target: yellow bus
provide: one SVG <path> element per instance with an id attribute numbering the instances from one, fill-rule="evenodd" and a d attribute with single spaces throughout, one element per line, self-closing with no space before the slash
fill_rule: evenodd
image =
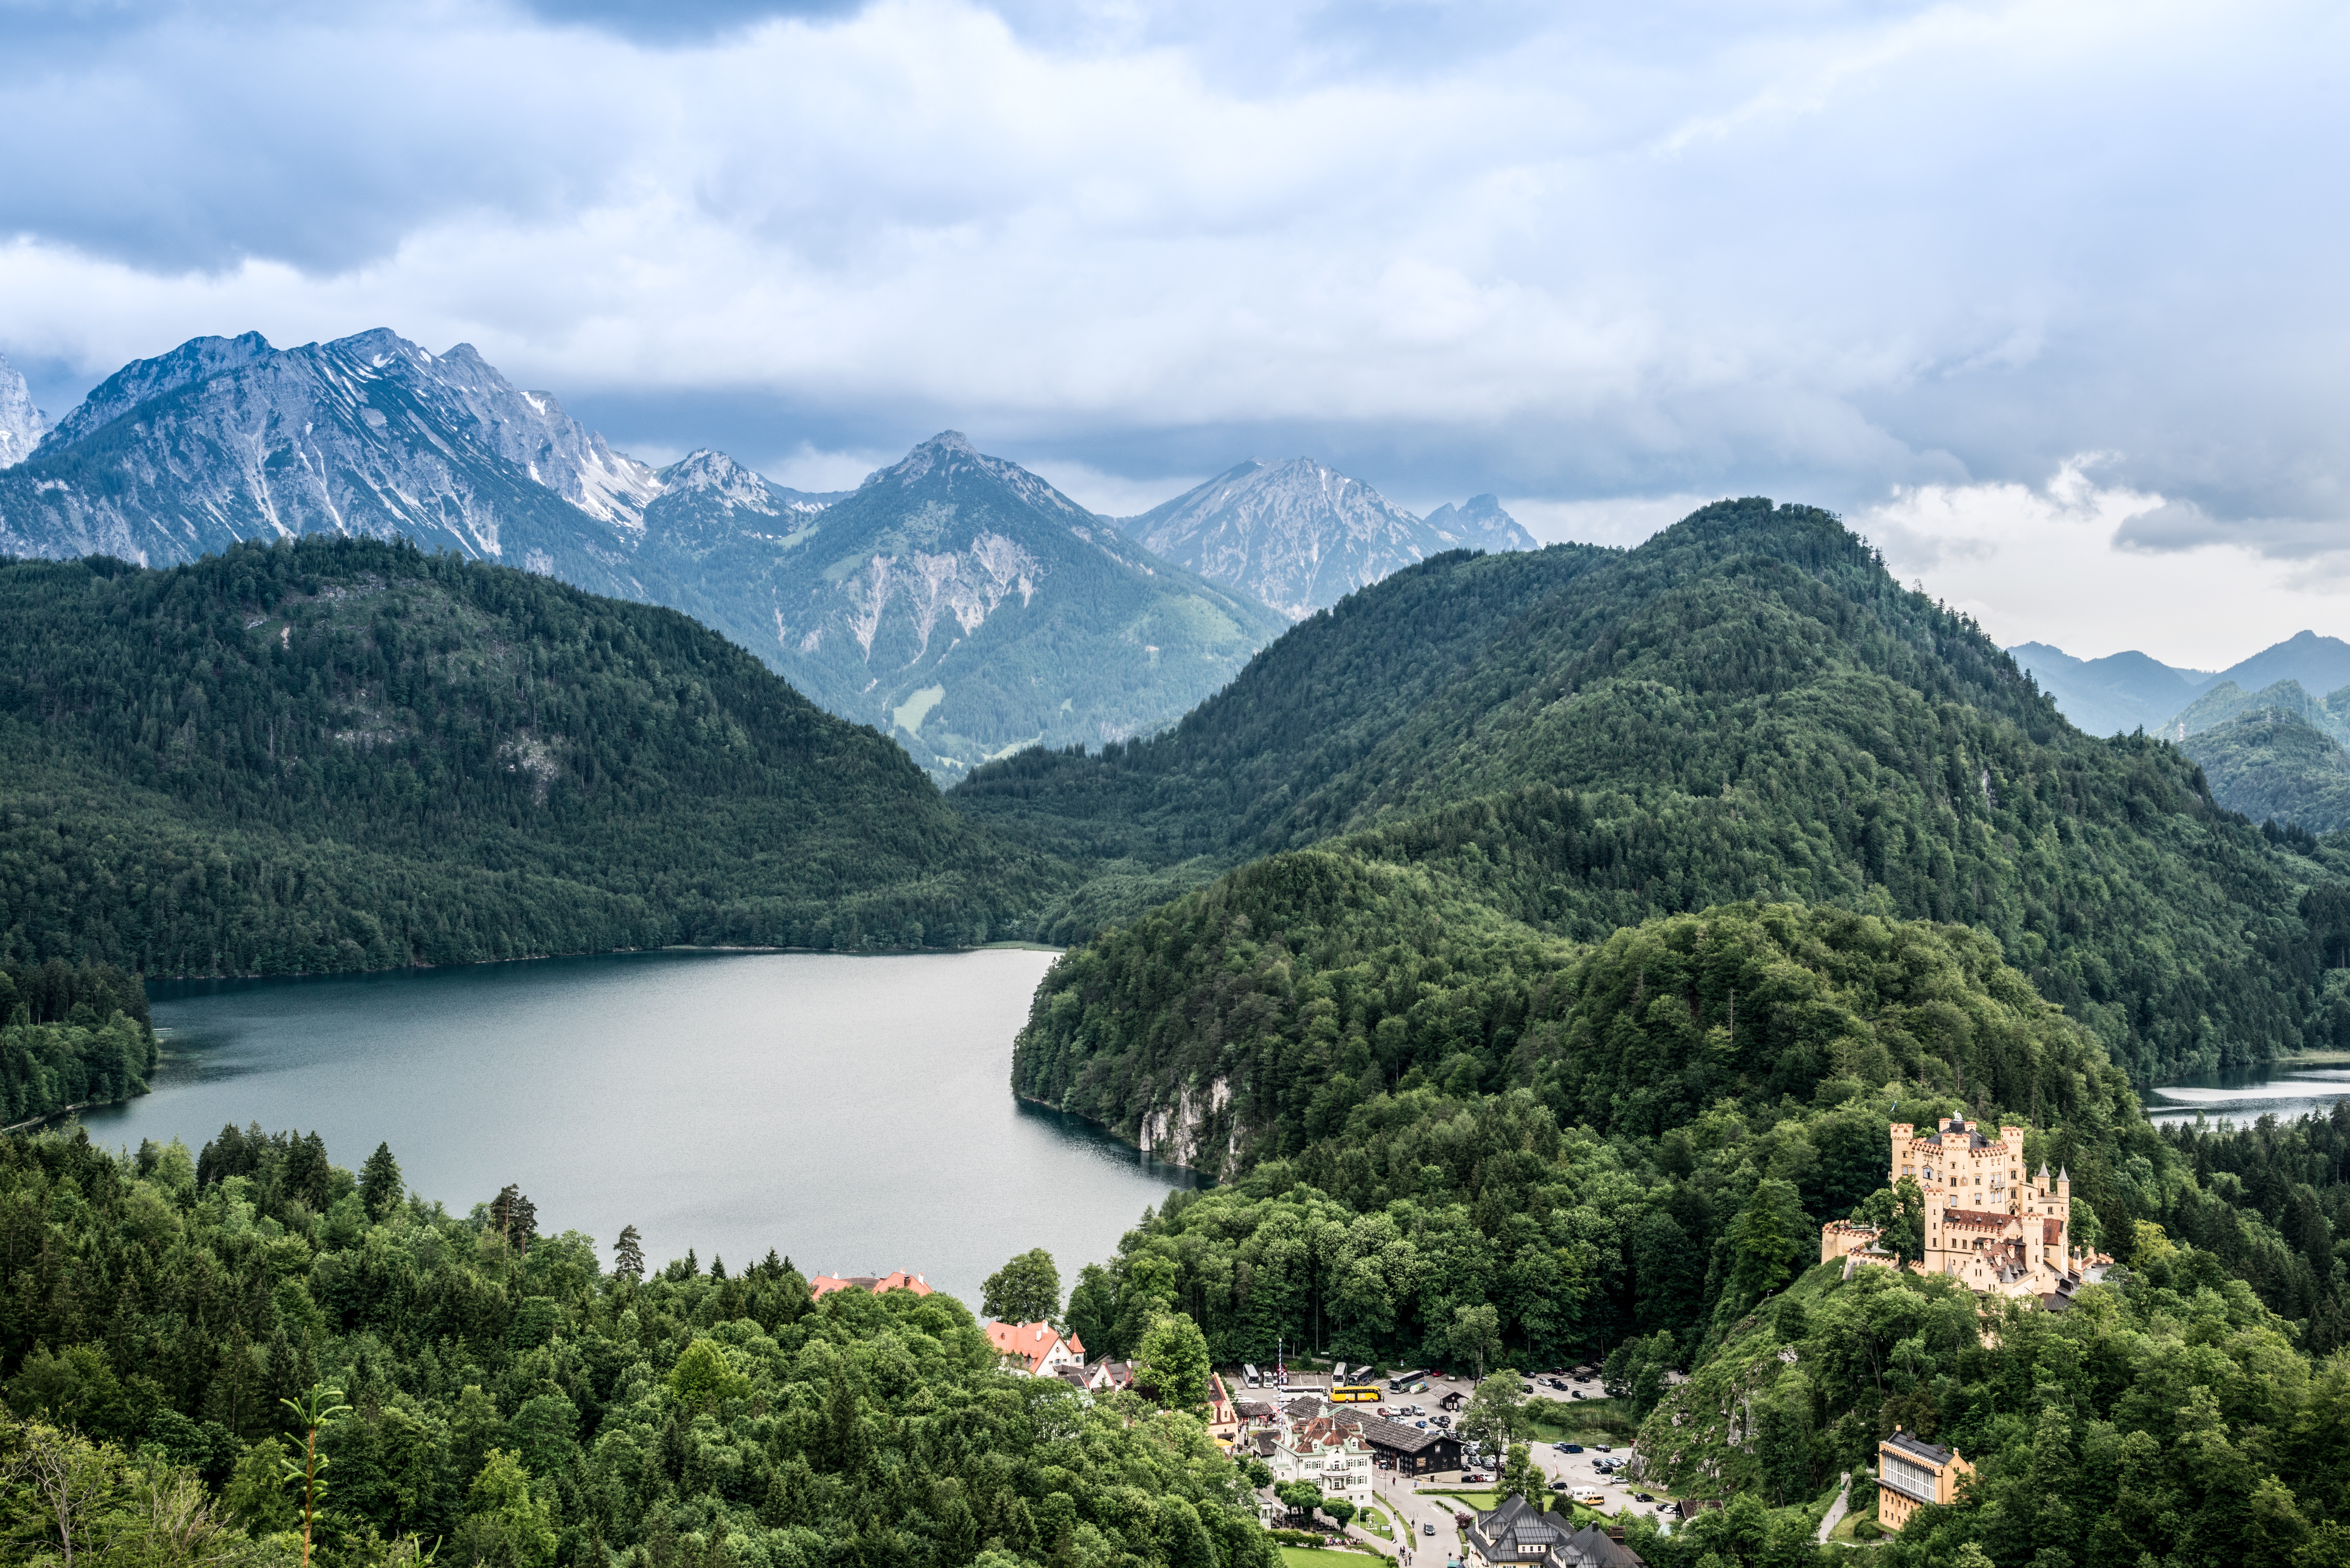
<path id="1" fill-rule="evenodd" d="M 1385 1397 L 1385 1392 L 1375 1384 L 1335 1386 L 1328 1396 L 1333 1403 L 1354 1402 L 1377 1402 Z"/>

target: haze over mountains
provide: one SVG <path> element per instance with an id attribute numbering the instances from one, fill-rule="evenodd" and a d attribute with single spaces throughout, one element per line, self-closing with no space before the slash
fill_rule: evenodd
<path id="1" fill-rule="evenodd" d="M 1369 486 L 1302 456 L 1274 466 L 1251 459 L 1144 514 L 1118 520 L 1118 525 L 1155 553 L 1218 583 L 1246 592 L 1295 621 L 1430 556 L 1451 549 L 1529 550 L 1536 545 L 1491 495 L 1477 496 L 1461 507 L 1447 504 L 1424 521 L 1392 504 Z"/>
<path id="2" fill-rule="evenodd" d="M 1023 745 L 1100 744 L 1161 730 L 1228 680 L 1284 626 L 1395 570 L 1450 548 L 1526 549 L 1534 543 L 1489 494 L 1419 520 L 1362 483 L 1304 458 L 1271 466 L 1252 460 L 1153 512 L 1119 523 L 1097 516 L 1035 474 L 944 431 L 851 492 L 811 493 L 777 485 L 725 453 L 704 449 L 659 471 L 621 452 L 568 415 L 554 394 L 517 388 L 465 344 L 437 356 L 384 328 L 281 351 L 257 334 L 197 339 L 116 372 L 52 428 L 13 370 L 0 369 L 0 552 L 51 559 L 101 553 L 155 566 L 190 561 L 244 540 L 323 534 L 394 538 L 545 574 L 593 591 L 681 608 L 729 634 L 827 709 L 891 733 L 941 783 Z"/>
<path id="3" fill-rule="evenodd" d="M 2216 800 L 2256 821 L 2273 820 L 2322 834 L 2350 824 L 2350 643 L 2304 630 L 2218 673 L 2176 669 L 2135 650 L 2083 661 L 2045 644 L 2027 643 L 2009 650 L 2076 725 L 2095 735 L 2145 730 L 2176 742 L 2205 770 Z"/>

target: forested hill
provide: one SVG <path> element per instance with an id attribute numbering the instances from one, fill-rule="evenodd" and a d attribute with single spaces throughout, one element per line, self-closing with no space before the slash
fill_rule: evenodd
<path id="1" fill-rule="evenodd" d="M 150 974 L 347 970 L 702 941 L 848 947 L 960 944 L 1021 930 L 1050 888 L 1036 858 L 950 810 L 901 750 L 872 731 L 824 714 L 737 647 L 672 611 L 597 597 L 543 577 L 374 542 L 315 539 L 277 547 L 251 545 L 163 572 L 107 560 L 0 563 L 0 959 L 97 958 Z"/>
<path id="2" fill-rule="evenodd" d="M 1320 843 L 1246 866 L 1071 952 L 1040 991 L 1016 1068 L 1020 1090 L 1134 1135 L 1227 1085 L 1203 1132 L 1210 1146 L 1271 1129 L 1269 1106 L 1362 1041 L 1390 1085 L 1415 1064 L 1471 1089 L 1508 1083 L 1523 1019 L 1461 976 L 1497 969 L 1530 984 L 1546 942 L 1593 940 L 1651 916 L 1759 897 L 1980 926 L 2045 996 L 2087 1024 L 2133 1075 L 2242 1061 L 2350 1033 L 2318 989 L 2324 935 L 2301 917 L 2307 885 L 2334 877 L 2214 805 L 2193 762 L 2159 741 L 2082 736 L 1973 625 L 1895 584 L 1872 552 L 1825 513 L 1749 500 L 1709 507 L 1636 550 L 1575 571 L 1459 656 L 1440 631 L 1448 575 L 1558 572 L 1551 554 L 1446 564 L 1351 600 L 1318 636 L 1346 625 L 1359 647 L 1429 648 L 1446 672 L 1384 724 L 1284 779 L 1233 773 L 1232 791 L 1205 802 L 1257 829 L 1254 842 Z M 972 781 L 999 794 L 993 818 L 1045 844 L 1073 841 L 1091 788 L 1117 801 L 1136 749 L 1120 755 L 1034 760 Z M 1284 665 L 1276 647 L 1159 749 L 1201 754 L 1291 692 L 1265 678 Z M 1342 977 L 1410 948 L 1433 961 L 1383 1000 L 1334 1001 Z M 1364 704 L 1354 694 L 1304 702 L 1284 723 L 1309 730 L 1324 711 L 1348 722 Z M 1167 822 L 1185 825 L 1179 782 L 1152 805 Z"/>
<path id="3" fill-rule="evenodd" d="M 647 1265 L 631 1226 L 601 1268 L 598 1240 L 546 1224 L 514 1188 L 463 1218 L 405 1189 L 394 1154 L 382 1146 L 355 1173 L 332 1166 L 318 1136 L 264 1135 L 227 1129 L 196 1158 L 178 1141 L 128 1156 L 97 1147 L 80 1130 L 0 1141 L 0 1300 L 12 1483 L 0 1498 L 11 1563 L 57 1563 L 58 1518 L 20 1477 L 47 1459 L 93 1501 L 74 1534 L 82 1563 L 287 1568 L 314 1549 L 322 1568 L 551 1568 L 584 1564 L 681 1568 L 1279 1568 L 1241 1470 L 1195 1417 L 1125 1393 L 1084 1397 L 1057 1378 L 1006 1375 L 972 1312 L 945 1293 L 834 1292 L 816 1302 L 787 1256 Z M 307 1544 L 299 1473 L 312 1433 L 286 1407 L 317 1395 L 325 1478 Z"/>
<path id="4" fill-rule="evenodd" d="M 1255 656 L 1233 682 L 1158 736 L 1086 751 L 1032 749 L 977 770 L 951 793 L 956 805 L 1026 839 L 1076 856 L 1163 867 L 1201 857 L 1230 861 L 1323 836 L 1292 823 L 1297 803 L 1357 764 L 1419 708 L 1436 700 L 1536 604 L 1620 553 L 1570 544 L 1535 553 L 1484 556 L 1457 550 L 1406 568 L 1309 618 Z"/>

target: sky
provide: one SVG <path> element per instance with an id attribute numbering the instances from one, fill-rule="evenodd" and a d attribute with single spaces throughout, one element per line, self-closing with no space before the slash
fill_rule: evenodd
<path id="1" fill-rule="evenodd" d="M 1492 491 L 1539 536 L 1631 544 L 1710 498 L 1755 493 L 1828 506 L 1997 638 L 2216 669 L 2303 627 L 2350 638 L 2350 11 L 2334 5 L 1745 0 L 1742 4 L 1032 0 L 389 0 L 352 8 L 270 0 L 0 0 L 0 347 L 54 416 L 121 364 L 203 334 L 259 330 L 282 347 L 386 326 L 437 351 L 463 341 L 650 462 L 716 445 L 791 485 L 839 488 L 950 425 L 1107 513 L 1138 512 L 1244 457 L 1315 456 L 1417 510 Z"/>

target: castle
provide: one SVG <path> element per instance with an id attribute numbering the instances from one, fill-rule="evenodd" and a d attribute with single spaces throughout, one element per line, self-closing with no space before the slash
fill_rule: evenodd
<path id="1" fill-rule="evenodd" d="M 2035 1178 L 2025 1179 L 2023 1156 L 2024 1127 L 2002 1126 L 1995 1138 L 1986 1137 L 1981 1126 L 1960 1116 L 1942 1119 L 1933 1131 L 1919 1136 L 1913 1124 L 1891 1123 L 1887 1187 L 1914 1179 L 1926 1199 L 1924 1257 L 1913 1269 L 1954 1277 L 1979 1291 L 2007 1295 L 2037 1295 L 2050 1305 L 2064 1305 L 2092 1269 L 2107 1260 L 2071 1248 L 2069 1172 L 2060 1170 L 2052 1182 L 2044 1163 Z M 1822 1228 L 1821 1262 L 1868 1253 L 1882 1257 L 1877 1227 L 1834 1220 Z"/>

